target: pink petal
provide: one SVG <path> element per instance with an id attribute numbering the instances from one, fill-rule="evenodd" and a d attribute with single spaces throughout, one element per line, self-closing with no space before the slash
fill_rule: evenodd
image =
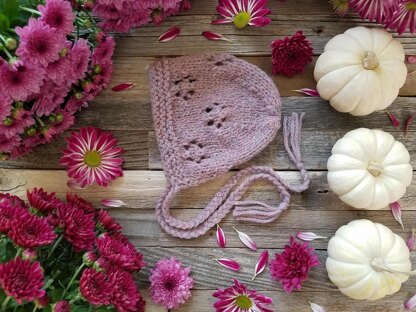
<path id="1" fill-rule="evenodd" d="M 296 236 L 300 239 L 304 241 L 312 241 L 316 239 L 326 239 L 327 237 L 320 236 L 312 232 L 298 232 Z"/>
<path id="2" fill-rule="evenodd" d="M 239 237 L 239 238 L 242 242 L 245 245 L 252 250 L 257 250 L 257 248 L 256 244 L 253 239 L 252 239 L 246 234 L 237 230 L 234 226 L 233 228 L 237 233 Z"/>
<path id="3" fill-rule="evenodd" d="M 409 251 L 412 251 L 414 249 L 416 237 L 415 238 L 415 233 L 414 228 L 410 237 L 407 242 L 407 245 L 409 249 Z"/>
<path id="4" fill-rule="evenodd" d="M 180 28 L 178 27 L 173 27 L 169 29 L 158 38 L 158 42 L 167 42 L 177 37 L 180 33 Z"/>
<path id="5" fill-rule="evenodd" d="M 117 92 L 128 90 L 134 87 L 137 84 L 135 84 L 131 82 L 125 82 L 127 83 L 123 83 L 116 86 L 112 88 L 112 91 Z"/>
<path id="6" fill-rule="evenodd" d="M 204 31 L 203 30 L 202 35 L 209 40 L 221 40 L 225 41 L 232 42 L 232 41 L 226 38 L 222 35 L 218 33 L 216 33 L 209 31 Z"/>
<path id="7" fill-rule="evenodd" d="M 221 227 L 217 224 L 216 238 L 217 240 L 218 245 L 222 248 L 225 248 L 226 244 L 226 239 L 225 234 Z"/>
<path id="8" fill-rule="evenodd" d="M 313 312 L 326 312 L 326 310 L 322 307 L 317 304 L 309 302 L 310 304 L 310 306 Z"/>
<path id="9" fill-rule="evenodd" d="M 320 95 L 317 90 L 308 88 L 302 88 L 304 89 L 292 90 L 292 91 L 300 93 L 313 97 L 320 97 Z"/>
<path id="10" fill-rule="evenodd" d="M 396 117 L 396 116 L 392 114 L 391 114 L 387 109 L 386 112 L 388 116 L 392 123 L 393 127 L 399 128 L 398 127 L 400 126 L 400 122 L 399 121 Z"/>
<path id="11" fill-rule="evenodd" d="M 268 264 L 269 252 L 267 251 L 263 251 L 259 258 L 259 259 L 255 267 L 255 274 L 252 279 L 253 280 L 255 279 L 257 275 L 263 272 L 265 268 Z"/>
<path id="12" fill-rule="evenodd" d="M 216 261 L 221 265 L 229 269 L 234 271 L 238 271 L 240 268 L 240 267 L 239 263 L 234 260 L 226 259 L 217 259 Z"/>
<path id="13" fill-rule="evenodd" d="M 227 18 L 223 18 L 216 20 L 212 21 L 211 24 L 214 25 L 221 25 L 231 23 L 233 21 L 232 18 L 225 17 Z"/>
<path id="14" fill-rule="evenodd" d="M 405 136 L 407 137 L 410 126 L 413 121 L 414 115 L 414 113 L 411 113 L 406 122 L 405 127 Z"/>
<path id="15" fill-rule="evenodd" d="M 409 299 L 405 302 L 404 306 L 406 310 L 411 310 L 415 308 L 416 308 L 416 295 L 415 295 Z"/>
<path id="16" fill-rule="evenodd" d="M 393 216 L 397 222 L 401 225 L 401 226 L 404 231 L 404 227 L 401 216 L 401 209 L 400 205 L 397 201 L 395 202 L 390 204 L 390 206 Z"/>
<path id="17" fill-rule="evenodd" d="M 416 56 L 408 56 L 407 61 L 409 64 L 413 64 L 416 63 Z"/>
<path id="18" fill-rule="evenodd" d="M 114 208 L 125 206 L 127 205 L 122 201 L 117 199 L 105 199 L 101 201 L 101 204 L 107 207 L 116 207 Z"/>
<path id="19" fill-rule="evenodd" d="M 67 186 L 72 189 L 83 189 L 83 188 L 79 183 L 74 180 L 71 180 L 67 181 Z"/>

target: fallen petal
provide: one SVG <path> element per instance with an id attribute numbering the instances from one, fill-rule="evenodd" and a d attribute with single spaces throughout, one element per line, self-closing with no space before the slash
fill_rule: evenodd
<path id="1" fill-rule="evenodd" d="M 226 239 L 225 234 L 221 227 L 217 224 L 216 238 L 217 240 L 218 245 L 222 248 L 225 248 L 226 244 Z"/>
<path id="2" fill-rule="evenodd" d="M 180 28 L 178 27 L 173 27 L 169 29 L 158 38 L 158 42 L 167 42 L 177 37 L 180 33 Z"/>
<path id="3" fill-rule="evenodd" d="M 400 122 L 399 121 L 396 117 L 396 116 L 392 114 L 387 110 L 386 111 L 386 112 L 389 118 L 392 123 L 393 127 L 399 128 L 398 127 L 400 126 Z"/>
<path id="4" fill-rule="evenodd" d="M 411 310 L 415 308 L 416 308 L 416 295 L 415 295 L 409 299 L 405 302 L 404 306 L 406 310 Z"/>
<path id="5" fill-rule="evenodd" d="M 269 253 L 268 251 L 263 251 L 259 258 L 259 259 L 255 267 L 255 273 L 252 279 L 253 280 L 255 279 L 258 274 L 262 273 L 267 265 L 268 265 Z"/>
<path id="6" fill-rule="evenodd" d="M 414 113 L 411 113 L 406 122 L 405 127 L 405 134 L 406 138 L 409 130 L 409 128 L 410 126 L 413 121 L 414 115 Z"/>
<path id="7" fill-rule="evenodd" d="M 393 202 L 395 203 L 391 203 L 390 206 L 393 216 L 397 222 L 401 225 L 401 226 L 404 231 L 404 227 L 401 216 L 401 208 L 399 203 L 397 202 Z"/>
<path id="8" fill-rule="evenodd" d="M 101 201 L 101 204 L 107 207 L 112 207 L 116 208 L 119 207 L 126 206 L 126 205 L 123 201 L 116 199 L 105 199 Z"/>
<path id="9" fill-rule="evenodd" d="M 325 239 L 328 237 L 320 236 L 312 232 L 298 232 L 296 236 L 300 239 L 304 241 L 312 241 L 316 239 Z"/>
<path id="10" fill-rule="evenodd" d="M 292 91 L 300 93 L 313 97 L 320 97 L 320 95 L 317 90 L 308 88 L 302 88 L 304 89 L 292 90 Z"/>
<path id="11" fill-rule="evenodd" d="M 252 250 L 257 250 L 257 248 L 256 244 L 253 239 L 252 239 L 246 234 L 237 230 L 234 226 L 233 228 L 237 233 L 239 237 L 239 238 L 242 242 L 245 245 Z"/>
<path id="12" fill-rule="evenodd" d="M 216 261 L 221 265 L 229 269 L 234 271 L 238 271 L 240 268 L 240 267 L 239 263 L 234 260 L 228 259 L 217 259 Z"/>
<path id="13" fill-rule="evenodd" d="M 408 56 L 407 61 L 409 64 L 413 64 L 416 63 L 416 56 Z"/>
<path id="14" fill-rule="evenodd" d="M 322 307 L 317 304 L 309 302 L 310 304 L 310 306 L 313 312 L 326 312 L 326 310 Z"/>
<path id="15" fill-rule="evenodd" d="M 414 249 L 416 237 L 415 236 L 415 232 L 413 228 L 412 233 L 410 237 L 407 242 L 407 245 L 409 249 L 409 251 L 412 251 Z"/>
<path id="16" fill-rule="evenodd" d="M 225 41 L 232 42 L 231 40 L 226 38 L 222 35 L 218 33 L 216 33 L 209 31 L 205 31 L 201 33 L 203 34 L 202 35 L 209 40 L 221 40 Z"/>
<path id="17" fill-rule="evenodd" d="M 131 82 L 125 82 L 127 83 L 123 83 L 116 86 L 112 88 L 112 91 L 117 92 L 128 90 L 134 87 L 137 84 L 135 84 Z"/>
<path id="18" fill-rule="evenodd" d="M 67 186 L 72 189 L 83 189 L 79 183 L 74 180 L 70 180 L 67 182 Z"/>

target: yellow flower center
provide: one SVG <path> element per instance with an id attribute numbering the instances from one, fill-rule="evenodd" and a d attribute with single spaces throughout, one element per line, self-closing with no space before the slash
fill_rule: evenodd
<path id="1" fill-rule="evenodd" d="M 405 6 L 408 11 L 412 10 L 416 10 L 416 3 L 412 2 L 410 2 L 405 5 Z"/>
<path id="2" fill-rule="evenodd" d="M 235 16 L 233 21 L 235 26 L 237 29 L 241 29 L 245 28 L 248 24 L 251 18 L 249 13 L 244 11 L 242 11 Z"/>
<path id="3" fill-rule="evenodd" d="M 252 302 L 250 298 L 248 296 L 244 295 L 240 295 L 236 297 L 236 304 L 239 308 L 244 309 L 248 309 L 252 307 Z"/>
<path id="4" fill-rule="evenodd" d="M 98 167 L 101 163 L 101 156 L 99 152 L 95 151 L 88 151 L 85 153 L 84 160 L 85 164 L 86 164 L 91 167 Z"/>

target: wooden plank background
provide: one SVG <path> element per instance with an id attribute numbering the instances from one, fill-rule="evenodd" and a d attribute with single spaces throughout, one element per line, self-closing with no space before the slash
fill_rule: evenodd
<path id="1" fill-rule="evenodd" d="M 274 298 L 276 311 L 295 312 L 310 311 L 308 300 L 326 307 L 327 311 L 403 311 L 403 301 L 416 293 L 416 284 L 412 279 L 404 285 L 399 293 L 375 302 L 354 301 L 341 294 L 329 280 L 323 265 L 313 270 L 300 292 L 286 294 L 277 283 L 271 281 L 268 270 L 251 282 L 253 269 L 261 250 L 268 249 L 273 253 L 281 250 L 291 235 L 300 230 L 311 231 L 330 237 L 342 225 L 354 219 L 367 218 L 384 224 L 405 238 L 416 223 L 416 185 L 412 183 L 402 201 L 405 231 L 394 221 L 388 210 L 374 211 L 355 210 L 341 203 L 328 188 L 326 177 L 326 163 L 334 143 L 348 131 L 360 127 L 378 128 L 389 132 L 406 145 L 412 155 L 411 164 L 416 167 L 416 133 L 412 129 L 406 138 L 401 129 L 393 129 L 384 111 L 365 117 L 354 117 L 336 112 L 324 100 L 300 96 L 291 90 L 316 86 L 313 76 L 313 64 L 308 66 L 304 75 L 298 75 L 293 78 L 273 77 L 283 97 L 283 113 L 306 112 L 303 135 L 302 149 L 305 165 L 310 171 L 312 182 L 311 188 L 302 194 L 293 195 L 290 209 L 274 222 L 261 227 L 247 223 L 238 224 L 230 215 L 221 223 L 228 240 L 228 248 L 222 250 L 216 246 L 214 230 L 195 240 L 180 240 L 171 237 L 161 230 L 154 216 L 154 206 L 166 183 L 152 127 L 150 99 L 147 72 L 148 65 L 161 56 L 169 57 L 204 52 L 227 52 L 237 55 L 271 73 L 270 44 L 274 38 L 291 35 L 301 28 L 313 44 L 316 60 L 327 41 L 335 35 L 357 25 L 374 25 L 362 21 L 355 14 L 340 19 L 333 14 L 327 0 L 292 0 L 284 2 L 270 0 L 272 24 L 266 27 L 235 30 L 231 25 L 213 26 L 209 24 L 215 17 L 216 0 L 192 0 L 193 8 L 179 16 L 171 18 L 159 27 L 145 27 L 126 34 L 116 34 L 117 46 L 114 59 L 115 71 L 111 86 L 128 81 L 136 83 L 136 87 L 128 91 L 117 93 L 107 90 L 80 114 L 74 130 L 89 125 L 112 131 L 125 150 L 125 177 L 114 182 L 107 188 L 91 187 L 77 192 L 99 207 L 102 198 L 118 198 L 127 203 L 127 207 L 111 209 L 110 213 L 124 226 L 124 232 L 144 255 L 150 268 L 155 261 L 163 257 L 174 255 L 186 264 L 192 266 L 195 283 L 192 300 L 180 308 L 181 312 L 212 311 L 212 293 L 216 288 L 230 285 L 234 277 Z M 65 141 L 62 137 L 50 145 L 39 147 L 30 155 L 21 159 L 0 163 L 0 191 L 13 193 L 24 196 L 27 188 L 41 186 L 63 197 L 67 190 L 66 174 L 57 163 Z M 195 188 L 182 192 L 174 204 L 174 215 L 186 219 L 198 213 L 228 177 L 224 177 Z M 280 132 L 274 142 L 250 163 L 272 166 L 288 181 L 295 181 L 298 176 L 284 151 Z M 415 110 L 416 78 L 414 74 L 410 74 L 400 96 L 390 108 L 403 124 L 409 114 Z M 249 197 L 275 203 L 279 198 L 267 184 L 257 183 L 249 193 Z M 260 250 L 254 253 L 243 247 L 232 229 L 234 225 L 254 238 Z M 155 44 L 156 38 L 170 26 L 181 26 L 182 34 L 176 40 L 163 44 Z M 216 265 L 213 258 L 230 257 L 238 260 L 243 266 L 242 272 L 234 273 Z M 416 37 L 406 32 L 399 38 L 408 55 L 416 54 Z M 217 31 L 231 39 L 233 43 L 208 41 L 199 35 L 204 30 Z M 326 260 L 327 240 L 312 242 L 323 264 Z M 141 275 L 139 283 L 147 299 L 149 267 Z M 148 311 L 167 311 L 148 300 Z M 416 65 L 408 65 L 409 73 L 416 71 Z M 412 254 L 412 260 L 416 265 L 416 256 Z"/>

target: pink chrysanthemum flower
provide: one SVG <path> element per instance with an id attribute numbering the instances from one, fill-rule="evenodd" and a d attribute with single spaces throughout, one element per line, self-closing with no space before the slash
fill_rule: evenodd
<path id="1" fill-rule="evenodd" d="M 44 66 L 51 62 L 58 60 L 60 51 L 65 47 L 66 37 L 56 32 L 48 25 L 41 21 L 37 20 L 34 18 L 30 18 L 26 27 L 16 27 L 16 32 L 20 38 L 20 44 L 15 53 L 23 60 L 28 61 L 33 64 L 40 64 Z"/>
<path id="2" fill-rule="evenodd" d="M 92 60 L 93 64 L 97 64 L 108 63 L 113 55 L 114 50 L 115 46 L 115 42 L 113 37 L 107 37 L 103 40 L 102 40 L 94 50 L 92 56 Z"/>
<path id="3" fill-rule="evenodd" d="M 54 241 L 57 236 L 54 232 L 53 228 L 48 222 L 46 218 L 37 217 L 28 213 L 17 215 L 11 222 L 10 230 L 8 233 L 8 235 L 17 246 L 24 248 L 33 248 L 41 246 L 49 245 Z"/>
<path id="4" fill-rule="evenodd" d="M 26 215 L 29 212 L 20 204 L 14 204 L 14 201 L 10 200 L 10 197 L 2 197 L 4 198 L 0 198 L 0 232 L 5 233 L 6 233 L 11 229 L 12 221 L 18 216 L 22 214 Z"/>
<path id="5" fill-rule="evenodd" d="M 285 246 L 285 248 L 282 254 L 275 254 L 275 259 L 271 260 L 270 265 L 270 270 L 273 280 L 280 281 L 285 292 L 290 292 L 294 289 L 301 290 L 301 284 L 307 279 L 309 270 L 313 267 L 319 266 L 320 263 L 316 254 L 314 254 L 314 249 L 309 247 L 308 243 L 301 244 L 292 237 L 290 239 L 290 244 Z"/>
<path id="6" fill-rule="evenodd" d="M 64 300 L 61 300 L 57 302 L 52 306 L 52 312 L 70 312 L 70 305 L 68 301 Z"/>
<path id="7" fill-rule="evenodd" d="M 91 87 L 92 95 L 97 95 L 102 89 L 107 87 L 110 80 L 112 76 L 113 68 L 112 62 L 107 62 L 109 63 L 102 63 L 98 66 L 100 66 L 100 73 L 95 76 Z"/>
<path id="8" fill-rule="evenodd" d="M 118 232 L 122 229 L 121 225 L 116 222 L 110 215 L 107 210 L 101 210 L 99 211 L 98 216 L 98 225 L 104 230 L 110 232 Z"/>
<path id="9" fill-rule="evenodd" d="M 110 301 L 110 303 L 114 305 L 117 311 L 123 312 L 136 311 L 136 306 L 142 299 L 132 275 L 132 274 L 123 270 L 115 269 L 109 271 L 109 277 L 111 281 L 112 291 L 112 295 Z"/>
<path id="10" fill-rule="evenodd" d="M 265 8 L 267 4 L 268 0 L 219 0 L 219 4 L 217 7 L 217 12 L 224 17 L 220 19 L 213 21 L 212 24 L 218 24 L 233 23 L 237 29 L 243 29 L 248 25 L 260 27 L 268 25 L 271 21 L 271 20 L 265 16 L 271 13 L 270 9 Z"/>
<path id="11" fill-rule="evenodd" d="M 96 183 L 102 186 L 107 186 L 109 181 L 114 179 L 123 175 L 121 166 L 123 162 L 122 158 L 118 157 L 125 151 L 121 148 L 116 146 L 117 142 L 111 133 L 102 131 L 96 128 L 89 127 L 87 128 L 81 128 L 80 133 L 72 132 L 72 135 L 66 139 L 67 143 L 67 148 L 64 152 L 60 162 L 61 165 L 67 166 L 68 176 L 73 179 L 83 187 Z"/>
<path id="12" fill-rule="evenodd" d="M 65 36 L 70 34 L 74 29 L 74 23 L 75 15 L 73 12 L 70 2 L 61 0 L 47 0 L 45 6 L 41 5 L 38 5 L 38 9 L 42 15 L 39 19 L 41 21 L 55 29 L 55 31 Z"/>
<path id="13" fill-rule="evenodd" d="M 92 268 L 88 268 L 84 270 L 79 283 L 79 289 L 82 296 L 90 303 L 94 305 L 109 305 L 110 295 L 113 291 L 113 287 L 109 282 L 109 280 L 106 274 L 100 271 L 96 271 Z"/>
<path id="14" fill-rule="evenodd" d="M 162 259 L 157 262 L 154 269 L 151 270 L 151 274 L 149 279 L 151 284 L 150 287 L 150 291 L 151 297 L 154 302 L 162 305 L 169 309 L 177 308 L 188 300 L 192 295 L 190 290 L 193 286 L 193 280 L 189 275 L 192 267 L 183 268 L 181 262 L 174 257 L 167 259 Z"/>
<path id="15" fill-rule="evenodd" d="M 57 208 L 57 215 L 64 230 L 63 235 L 66 240 L 71 244 L 76 252 L 92 250 L 94 246 L 95 234 L 95 228 L 94 215 L 87 213 L 81 209 L 76 208 L 71 204 L 68 203 Z"/>
<path id="16" fill-rule="evenodd" d="M 254 290 L 248 290 L 246 286 L 238 281 L 237 279 L 234 279 L 234 284 L 226 289 L 220 289 L 213 293 L 213 297 L 220 299 L 214 303 L 215 312 L 225 312 L 229 311 L 238 312 L 274 312 L 270 309 L 273 304 L 272 299 L 258 293 Z"/>
<path id="17" fill-rule="evenodd" d="M 78 39 L 74 44 L 71 49 L 70 54 L 71 67 L 72 71 L 68 73 L 69 85 L 85 77 L 88 67 L 88 65 L 91 53 L 88 43 L 85 39 Z"/>
<path id="18" fill-rule="evenodd" d="M 33 65 L 27 62 L 20 61 L 16 61 L 12 64 L 5 64 L 0 67 L 0 85 L 2 89 L 2 96 L 18 101 L 24 101 L 33 93 L 38 93 L 43 84 L 43 80 L 45 76 L 45 70 L 37 65 Z"/>
<path id="19" fill-rule="evenodd" d="M 10 138 L 6 137 L 4 134 L 0 134 L 0 153 L 10 153 L 16 148 L 20 146 L 21 141 L 21 137 L 17 135 Z"/>
<path id="20" fill-rule="evenodd" d="M 14 298 L 19 304 L 23 304 L 23 300 L 31 302 L 38 298 L 40 298 L 45 294 L 45 290 L 42 289 L 44 282 L 44 278 L 43 271 L 38 261 L 33 263 L 29 260 L 22 260 L 19 256 L 17 258 L 9 261 L 9 262 L 0 264 L 0 285 L 6 294 L 6 295 Z"/>
<path id="21" fill-rule="evenodd" d="M 67 203 L 71 204 L 72 206 L 82 210 L 86 213 L 91 214 L 96 214 L 97 211 L 96 210 L 91 203 L 80 197 L 76 194 L 71 192 L 66 193 L 66 197 Z"/>
<path id="22" fill-rule="evenodd" d="M 400 0 L 400 4 L 398 9 L 394 12 L 390 20 L 387 25 L 390 29 L 396 29 L 399 35 L 403 33 L 408 29 L 409 29 L 411 33 L 415 33 L 416 29 L 416 0 Z"/>
<path id="23" fill-rule="evenodd" d="M 60 53 L 60 57 L 57 61 L 49 63 L 46 69 L 46 76 L 49 80 L 54 82 L 57 85 L 67 84 L 69 85 L 73 84 L 68 81 L 68 72 L 72 72 L 71 63 L 71 52 L 70 48 L 73 43 L 67 42 L 67 46 L 64 51 Z"/>
<path id="24" fill-rule="evenodd" d="M 312 61 L 312 56 L 313 50 L 310 41 L 306 39 L 302 31 L 298 31 L 293 37 L 285 37 L 283 40 L 277 39 L 272 43 L 272 73 L 275 75 L 281 74 L 290 77 L 298 73 L 303 73 L 306 65 Z"/>
<path id="25" fill-rule="evenodd" d="M 143 255 L 136 250 L 133 244 L 130 243 L 126 237 L 119 233 L 112 235 L 107 234 L 109 233 L 104 233 L 97 238 L 96 243 L 99 255 L 101 259 L 102 259 L 113 267 L 115 267 L 130 271 L 138 271 L 144 266 L 143 259 Z"/>
<path id="26" fill-rule="evenodd" d="M 72 114 L 60 108 L 56 110 L 55 110 L 54 114 L 57 116 L 56 121 L 53 125 L 53 127 L 56 131 L 57 135 L 62 133 L 72 126 L 75 122 L 75 118 L 74 114 Z"/>
<path id="27" fill-rule="evenodd" d="M 3 95 L 4 94 L 2 91 L 2 95 L 0 98 L 0 123 L 2 123 L 5 118 L 10 115 L 11 111 L 12 103 L 13 101 L 9 98 Z M 0 71 L 1 73 L 1 69 Z"/>
<path id="28" fill-rule="evenodd" d="M 71 88 L 71 87 L 66 84 L 57 85 L 52 80 L 48 80 L 44 85 L 35 102 L 31 110 L 36 113 L 37 116 L 40 117 L 44 115 L 48 116 L 64 102 L 64 100 Z"/>
<path id="29" fill-rule="evenodd" d="M 28 189 L 27 193 L 27 197 L 31 207 L 39 211 L 44 214 L 47 214 L 53 211 L 59 206 L 63 203 L 56 197 L 56 193 L 54 192 L 53 192 L 49 194 L 41 188 L 39 189 L 35 188 L 30 192 Z"/>
<path id="30" fill-rule="evenodd" d="M 23 208 L 27 209 L 26 203 L 21 199 L 17 196 L 13 195 L 11 195 L 8 193 L 0 193 L 0 205 L 5 204 L 12 205 L 10 206 L 16 207 Z"/>
<path id="31" fill-rule="evenodd" d="M 358 13 L 362 19 L 367 19 L 371 21 L 376 20 L 377 24 L 390 19 L 392 12 L 397 8 L 398 0 L 350 0 L 350 4 L 354 11 Z"/>
<path id="32" fill-rule="evenodd" d="M 13 116 L 7 119 L 3 120 L 3 124 L 0 124 L 0 132 L 8 138 L 15 136 L 18 134 L 22 134 L 26 128 L 31 126 L 35 124 L 35 121 L 30 113 L 22 108 L 14 111 Z"/>

